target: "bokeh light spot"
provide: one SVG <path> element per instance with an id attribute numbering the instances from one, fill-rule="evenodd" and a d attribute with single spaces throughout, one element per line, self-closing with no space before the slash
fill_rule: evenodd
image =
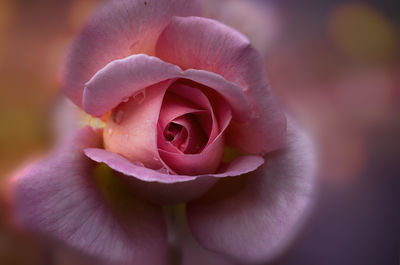
<path id="1" fill-rule="evenodd" d="M 329 23 L 329 33 L 332 40 L 336 46 L 346 54 L 362 60 L 383 61 L 389 60 L 393 55 L 397 46 L 397 41 L 394 27 L 386 17 L 377 10 L 366 4 L 345 4 L 335 9 L 331 15 Z"/>

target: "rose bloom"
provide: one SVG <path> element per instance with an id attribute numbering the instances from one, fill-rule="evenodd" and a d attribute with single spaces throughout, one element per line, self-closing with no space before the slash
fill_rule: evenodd
<path id="1" fill-rule="evenodd" d="M 99 262 L 114 264 L 167 264 L 170 244 L 176 245 L 179 224 L 188 227 L 179 238 L 183 264 L 195 264 L 196 253 L 211 255 L 207 264 L 224 262 L 250 264 L 267 262 L 282 252 L 288 245 L 303 222 L 312 201 L 314 177 L 313 151 L 308 139 L 275 101 L 266 79 L 263 60 L 244 35 L 220 22 L 202 17 L 200 3 L 192 0 L 106 1 L 90 18 L 72 44 L 63 70 L 63 90 L 66 96 L 86 113 L 103 121 L 104 125 L 100 128 L 86 127 L 61 140 L 59 146 L 46 158 L 20 171 L 12 180 L 12 201 L 16 219 L 23 227 Z M 202 253 L 185 243 L 192 235 L 196 240 Z M 178 214 L 184 216 L 188 222 L 171 222 Z"/>

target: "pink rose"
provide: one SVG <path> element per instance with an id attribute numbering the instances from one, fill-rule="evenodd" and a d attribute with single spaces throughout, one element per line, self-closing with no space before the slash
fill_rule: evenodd
<path id="1" fill-rule="evenodd" d="M 264 262 L 274 257 L 284 249 L 301 223 L 310 204 L 314 177 L 312 151 L 306 138 L 290 119 L 287 127 L 284 113 L 275 102 L 266 80 L 263 62 L 259 54 L 242 34 L 214 20 L 200 17 L 200 6 L 196 1 L 174 0 L 120 1 L 109 1 L 96 11 L 73 43 L 64 69 L 63 90 L 68 98 L 87 113 L 104 121 L 106 126 L 101 129 L 84 128 L 62 142 L 57 150 L 46 159 L 28 168 L 13 178 L 14 208 L 21 223 L 32 230 L 48 236 L 91 257 L 116 264 L 166 264 L 168 247 L 163 205 L 185 203 L 189 227 L 201 246 L 244 263 Z"/>

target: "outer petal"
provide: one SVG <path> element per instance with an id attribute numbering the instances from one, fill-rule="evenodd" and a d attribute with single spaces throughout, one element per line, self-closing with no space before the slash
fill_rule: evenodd
<path id="1" fill-rule="evenodd" d="M 84 92 L 83 103 L 83 107 L 86 112 L 95 116 L 102 116 L 126 99 L 139 93 L 147 87 L 174 77 L 178 75 L 181 71 L 179 67 L 166 63 L 155 57 L 148 56 L 143 54 L 133 55 L 124 59 L 114 61 L 96 73 L 90 81 L 86 85 Z"/>
<path id="2" fill-rule="evenodd" d="M 182 78 L 189 79 L 209 87 L 218 92 L 232 106 L 234 117 L 240 120 L 244 120 L 250 116 L 251 106 L 245 95 L 238 86 L 226 80 L 221 76 L 217 74 L 200 70 L 190 69 L 183 71 L 177 66 L 164 62 L 155 57 L 139 54 L 141 55 L 133 55 L 123 59 L 112 62 L 96 73 L 90 81 L 86 84 L 83 101 L 83 106 L 86 112 L 95 116 L 100 116 L 105 114 L 124 100 L 136 94 L 148 86 L 167 79 Z"/>
<path id="3" fill-rule="evenodd" d="M 53 155 L 25 171 L 13 179 L 14 199 L 14 208 L 21 223 L 32 231 L 43 234 L 87 255 L 93 256 L 103 261 L 119 264 L 164 264 L 167 244 L 165 226 L 161 209 L 138 201 L 130 196 L 126 196 L 123 190 L 113 190 L 116 186 L 111 183 L 103 183 L 103 194 L 94 180 L 93 163 L 84 156 L 82 150 L 84 148 L 98 146 L 99 136 L 91 128 L 85 128 L 63 144 Z"/>
<path id="4" fill-rule="evenodd" d="M 155 45 L 159 35 L 169 22 L 172 16 L 177 16 L 200 15 L 201 9 L 197 0 L 147 0 L 143 1 L 139 0 L 117 0 L 115 1 L 108 1 L 99 8 L 89 19 L 79 35 L 72 44 L 64 67 L 63 80 L 63 89 L 66 95 L 78 106 L 82 106 L 82 95 L 85 83 L 100 69 L 113 60 L 126 57 L 132 54 L 144 53 L 149 54 L 154 54 Z"/>
<path id="5" fill-rule="evenodd" d="M 163 60 L 177 65 L 184 69 L 194 68 L 216 73 L 222 76 L 227 80 L 240 86 L 245 92 L 253 107 L 252 119 L 244 124 L 237 124 L 228 134 L 228 139 L 231 145 L 247 153 L 265 153 L 280 147 L 284 142 L 284 136 L 286 125 L 284 114 L 276 104 L 266 81 L 264 63 L 257 51 L 251 46 L 246 38 L 238 32 L 214 20 L 196 17 L 174 17 L 171 22 L 161 34 L 156 47 L 156 55 Z M 232 110 L 235 114 L 235 108 L 236 104 Z"/>
<path id="6" fill-rule="evenodd" d="M 210 176 L 218 178 L 241 175 L 255 170 L 264 163 L 264 159 L 261 157 L 252 155 L 239 157 L 230 163 L 224 171 L 220 173 L 201 175 L 193 176 L 169 174 L 165 172 L 150 169 L 137 164 L 132 163 L 128 160 L 120 155 L 97 148 L 86 148 L 84 151 L 87 156 L 93 160 L 100 163 L 103 162 L 110 166 L 113 169 L 121 173 L 131 176 L 133 176 L 143 181 L 151 182 L 172 183 L 184 182 L 203 177 Z"/>
<path id="7" fill-rule="evenodd" d="M 313 153 L 309 139 L 297 128 L 292 123 L 288 130 L 288 143 L 285 149 L 270 154 L 264 166 L 242 178 L 236 178 L 225 183 L 219 183 L 200 200 L 189 203 L 187 211 L 189 224 L 195 237 L 201 245 L 211 250 L 228 255 L 246 264 L 260 263 L 265 262 L 275 257 L 283 251 L 291 241 L 307 215 L 314 198 L 315 171 Z"/>
<path id="8" fill-rule="evenodd" d="M 280 28 L 280 20 L 278 14 L 279 14 L 272 3 L 263 1 L 253 0 L 221 0 L 217 1 L 213 0 L 203 0 L 204 12 L 203 16 L 211 18 L 221 22 L 241 32 L 249 38 L 252 44 L 261 54 L 265 58 L 270 53 L 273 43 Z"/>
<path id="9" fill-rule="evenodd" d="M 243 156 L 238 158 L 230 163 L 222 173 L 193 176 L 168 174 L 168 172 L 156 171 L 131 162 L 125 158 L 117 154 L 109 152 L 105 150 L 96 148 L 87 148 L 84 152 L 88 157 L 97 162 L 104 162 L 113 169 L 127 176 L 133 177 L 132 182 L 139 180 L 134 186 L 134 190 L 138 192 L 147 199 L 159 203 L 180 203 L 188 201 L 198 197 L 208 190 L 210 186 L 214 184 L 218 179 L 233 176 L 238 176 L 255 170 L 264 163 L 264 158 L 257 156 Z"/>
<path id="10" fill-rule="evenodd" d="M 184 240 L 182 247 L 182 265 L 205 265 L 203 264 L 212 265 L 240 265 L 234 262 L 219 254 L 209 250 L 205 249 L 201 246 L 191 237 L 187 236 Z"/>
<path id="11" fill-rule="evenodd" d="M 201 246 L 198 243 L 193 237 L 187 224 L 185 206 L 174 206 L 167 208 L 166 214 L 167 220 L 167 226 L 172 229 L 168 229 L 170 241 L 172 246 L 180 250 L 181 259 L 179 264 L 184 265 L 240 265 L 237 263 L 229 259 L 225 256 L 215 252 L 205 249 Z"/>

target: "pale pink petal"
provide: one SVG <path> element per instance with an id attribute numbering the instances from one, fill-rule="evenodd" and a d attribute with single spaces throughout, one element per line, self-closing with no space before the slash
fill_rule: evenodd
<path id="1" fill-rule="evenodd" d="M 162 165 L 158 158 L 157 143 L 157 123 L 164 95 L 166 90 L 172 81 L 165 81 L 146 88 L 144 97 L 137 100 L 134 97 L 127 102 L 120 105 L 114 110 L 112 115 L 107 122 L 103 132 L 105 149 L 115 153 L 121 154 L 130 160 L 141 163 L 150 168 L 160 168 Z"/>
<path id="2" fill-rule="evenodd" d="M 155 57 L 148 56 L 143 54 L 133 55 L 124 59 L 113 61 L 94 75 L 86 85 L 84 90 L 83 107 L 86 112 L 94 116 L 102 116 L 111 110 L 123 101 L 140 94 L 147 87 L 174 77 L 180 74 L 181 71 L 179 67 L 166 63 Z"/>
<path id="3" fill-rule="evenodd" d="M 201 11 L 201 7 L 198 1 L 194 0 L 176 0 L 172 1 L 166 0 L 129 0 L 120 0 L 118 1 L 107 1 L 97 9 L 87 22 L 78 36 L 72 44 L 63 71 L 62 83 L 65 94 L 78 106 L 82 106 L 82 102 L 83 90 L 86 82 L 99 70 L 113 60 L 124 58 L 133 54 L 145 53 L 150 55 L 154 54 L 155 46 L 159 35 L 169 22 L 172 16 L 179 16 L 200 15 Z"/>
<path id="4" fill-rule="evenodd" d="M 234 118 L 240 121 L 244 120 L 250 116 L 251 112 L 251 105 L 240 87 L 226 80 L 221 76 L 217 74 L 200 70 L 190 69 L 183 71 L 178 67 L 162 61 L 155 57 L 141 54 L 139 55 L 133 55 L 126 58 L 114 61 L 109 64 L 95 74 L 86 85 L 84 92 L 83 105 L 86 112 L 95 116 L 100 116 L 105 114 L 114 108 L 123 100 L 136 95 L 147 86 L 169 79 L 173 79 L 180 78 L 189 79 L 209 87 L 218 92 L 227 102 L 232 107 Z"/>
<path id="5" fill-rule="evenodd" d="M 95 164 L 83 154 L 83 148 L 95 147 L 100 144 L 99 134 L 89 128 L 84 128 L 66 141 L 52 154 L 46 159 L 29 168 L 14 178 L 12 184 L 14 202 L 13 206 L 18 220 L 23 226 L 34 232 L 63 244 L 83 254 L 114 264 L 165 264 L 167 246 L 166 229 L 161 208 L 136 200 L 122 188 L 114 185 L 113 178 L 107 185 L 107 191 L 94 181 L 95 169 Z"/>
<path id="6" fill-rule="evenodd" d="M 301 130 L 291 122 L 288 131 L 288 140 L 285 149 L 276 151 L 267 156 L 265 165 L 257 170 L 242 177 L 238 177 L 223 180 L 216 185 L 203 197 L 196 201 L 189 202 L 187 210 L 188 222 L 194 236 L 203 247 L 229 256 L 246 264 L 264 264 L 279 255 L 292 241 L 309 213 L 314 200 L 316 175 L 315 168 L 314 152 L 311 143 Z"/>
<path id="7" fill-rule="evenodd" d="M 196 17 L 174 17 L 171 22 L 161 34 L 156 47 L 156 55 L 163 60 L 179 66 L 183 69 L 198 69 L 214 73 L 241 87 L 253 107 L 253 114 L 250 120 L 243 124 L 237 123 L 234 128 L 228 132 L 228 143 L 244 152 L 257 154 L 265 153 L 278 148 L 284 144 L 284 134 L 286 127 L 285 117 L 281 110 L 275 103 L 266 79 L 264 63 L 257 51 L 252 47 L 246 37 L 234 30 L 214 20 Z M 231 104 L 233 114 L 240 112 L 237 108 L 242 106 L 237 104 Z M 211 87 L 217 87 L 206 84 Z"/>
<path id="8" fill-rule="evenodd" d="M 229 164 L 223 172 L 219 173 L 193 176 L 183 175 L 168 174 L 167 170 L 153 170 L 131 162 L 125 158 L 117 154 L 109 152 L 105 150 L 96 148 L 89 148 L 84 151 L 88 157 L 97 162 L 104 162 L 113 169 L 132 178 L 132 182 L 138 180 L 140 185 L 137 190 L 141 190 L 146 186 L 145 190 L 150 192 L 142 192 L 146 197 L 153 201 L 172 203 L 186 202 L 198 196 L 207 191 L 210 186 L 218 179 L 233 176 L 238 176 L 253 171 L 264 163 L 264 158 L 257 156 L 243 156 L 236 159 Z M 176 190 L 180 190 L 177 194 Z M 148 184 L 142 183 L 147 182 Z"/>

